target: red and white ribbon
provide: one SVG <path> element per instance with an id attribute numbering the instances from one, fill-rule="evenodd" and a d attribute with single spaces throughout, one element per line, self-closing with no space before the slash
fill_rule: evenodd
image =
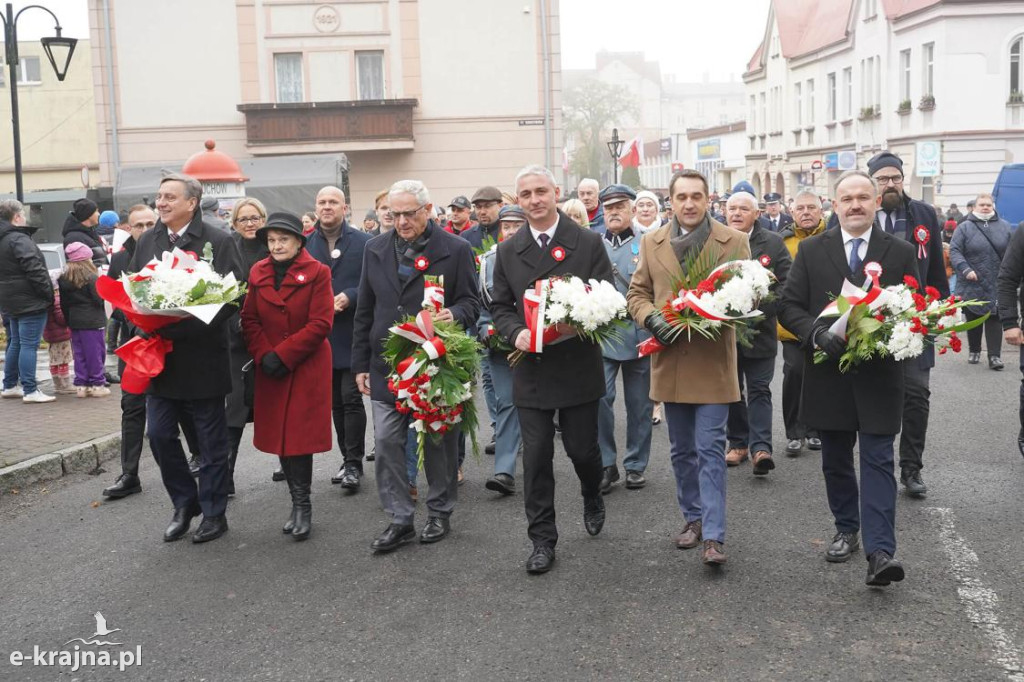
<path id="1" fill-rule="evenodd" d="M 176 247 L 171 251 L 165 251 L 159 261 L 155 258 L 145 265 L 141 271 L 129 277 L 133 281 L 143 281 L 151 279 L 153 271 L 157 270 L 158 268 L 175 270 L 179 269 L 188 272 L 194 272 L 198 259 L 196 255 L 191 252 L 186 252 Z"/>
<path id="2" fill-rule="evenodd" d="M 709 273 L 708 277 L 699 284 L 697 289 L 682 289 L 677 293 L 677 297 L 671 300 L 670 305 L 677 312 L 681 313 L 687 309 L 691 310 L 701 317 L 715 321 L 730 321 L 756 317 L 762 314 L 759 310 L 754 310 L 747 313 L 731 315 L 725 314 L 719 315 L 710 311 L 701 303 L 700 298 L 705 292 L 710 293 L 714 291 L 715 282 L 728 271 L 737 267 L 734 260 L 717 267 Z"/>
<path id="3" fill-rule="evenodd" d="M 817 319 L 838 316 L 838 318 L 829 328 L 830 332 L 846 338 L 848 321 L 853 307 L 859 304 L 868 305 L 872 312 L 891 300 L 892 294 L 879 286 L 878 282 L 881 272 L 880 268 L 872 268 L 870 263 L 864 268 L 867 279 L 863 288 L 858 287 L 844 278 L 840 297 L 846 299 L 850 306 L 845 313 L 840 314 L 838 307 L 838 299 L 828 304 L 819 315 Z"/>
<path id="4" fill-rule="evenodd" d="M 424 295 L 422 307 L 427 310 L 436 313 L 440 311 L 444 306 L 445 294 L 443 286 L 424 281 Z"/>
<path id="5" fill-rule="evenodd" d="M 524 318 L 527 326 L 531 333 L 529 352 L 542 353 L 545 345 L 551 345 L 558 341 L 570 338 L 570 336 L 560 334 L 553 325 L 544 325 L 548 296 L 551 288 L 550 280 L 544 279 L 536 282 L 534 288 L 524 293 Z"/>
<path id="6" fill-rule="evenodd" d="M 435 335 L 432 319 L 429 311 L 423 310 L 418 313 L 414 323 L 410 322 L 404 323 L 391 327 L 389 331 L 420 345 L 429 359 L 436 360 L 445 354 L 446 350 L 442 340 Z M 414 369 L 411 374 L 416 374 Z"/>

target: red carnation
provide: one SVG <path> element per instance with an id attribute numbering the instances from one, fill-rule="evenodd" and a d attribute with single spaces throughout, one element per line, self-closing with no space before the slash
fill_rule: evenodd
<path id="1" fill-rule="evenodd" d="M 918 311 L 924 311 L 927 307 L 927 302 L 925 299 L 925 297 L 915 292 L 912 296 L 915 306 Z"/>
<path id="2" fill-rule="evenodd" d="M 926 286 L 925 291 L 929 301 L 933 301 L 938 300 L 941 296 L 940 292 L 936 288 L 931 286 Z"/>
<path id="3" fill-rule="evenodd" d="M 958 353 L 961 351 L 962 345 L 961 339 L 957 335 L 954 331 L 950 336 L 949 343 L 954 352 Z"/>
<path id="4" fill-rule="evenodd" d="M 917 280 L 913 276 L 906 275 L 903 280 L 904 284 L 908 287 L 915 290 L 919 288 L 919 284 Z"/>
<path id="5" fill-rule="evenodd" d="M 714 283 L 712 279 L 707 279 L 700 282 L 696 288 L 696 292 L 698 295 L 707 294 L 713 294 L 715 290 Z"/>
<path id="6" fill-rule="evenodd" d="M 876 320 L 880 322 L 884 322 L 885 318 L 883 314 L 879 313 L 874 316 Z"/>

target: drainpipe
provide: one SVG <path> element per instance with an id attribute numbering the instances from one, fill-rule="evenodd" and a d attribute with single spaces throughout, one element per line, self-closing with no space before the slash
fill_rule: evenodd
<path id="1" fill-rule="evenodd" d="M 119 183 L 120 164 L 116 98 L 113 60 L 112 37 L 109 0 L 103 0 L 106 61 L 106 67 L 108 98 L 108 105 L 111 134 L 112 157 L 113 173 L 112 183 L 115 191 Z"/>
<path id="2" fill-rule="evenodd" d="M 551 97 L 550 92 L 551 86 L 550 79 L 551 64 L 548 27 L 548 13 L 546 0 L 540 0 L 543 65 L 543 80 L 544 96 L 543 100 L 544 114 L 544 151 L 545 167 L 551 169 L 552 165 L 551 156 Z"/>

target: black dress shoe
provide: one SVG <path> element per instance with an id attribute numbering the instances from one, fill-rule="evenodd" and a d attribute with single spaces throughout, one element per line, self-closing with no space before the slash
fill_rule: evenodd
<path id="1" fill-rule="evenodd" d="M 979 364 L 980 360 L 980 353 L 973 352 L 968 353 L 968 364 L 974 365 Z"/>
<path id="2" fill-rule="evenodd" d="M 137 475 L 127 474 L 121 474 L 113 485 L 103 490 L 102 495 L 105 497 L 117 499 L 140 493 L 142 489 L 140 480 Z"/>
<path id="3" fill-rule="evenodd" d="M 512 495 L 515 491 L 515 482 L 513 477 L 504 473 L 499 473 L 485 481 L 485 488 L 506 495 Z"/>
<path id="4" fill-rule="evenodd" d="M 787 443 L 785 451 L 786 455 L 790 457 L 794 457 L 798 456 L 802 449 L 804 444 L 803 439 L 790 439 Z"/>
<path id="5" fill-rule="evenodd" d="M 450 522 L 448 518 L 430 516 L 419 537 L 420 542 L 427 544 L 437 542 L 443 539 L 450 532 Z"/>
<path id="6" fill-rule="evenodd" d="M 368 461 L 374 461 L 375 459 L 375 447 L 376 446 L 372 447 L 369 453 L 365 456 L 365 460 Z"/>
<path id="7" fill-rule="evenodd" d="M 605 520 L 605 505 L 602 497 L 600 495 L 590 498 L 584 498 L 584 525 L 589 535 L 594 536 L 598 535 L 602 530 Z"/>
<path id="8" fill-rule="evenodd" d="M 188 463 L 190 474 L 195 478 L 199 476 L 200 470 L 200 463 L 197 457 L 193 455 L 189 460 Z"/>
<path id="9" fill-rule="evenodd" d="M 286 477 L 283 470 L 279 464 L 277 469 L 272 473 L 272 481 L 277 482 L 284 481 Z"/>
<path id="10" fill-rule="evenodd" d="M 228 529 L 228 524 L 224 515 L 218 516 L 204 517 L 201 523 L 192 537 L 192 543 L 202 543 L 214 540 L 222 536 Z"/>
<path id="11" fill-rule="evenodd" d="M 346 471 L 347 465 L 343 464 L 335 475 L 331 479 L 331 484 L 340 484 Z"/>
<path id="12" fill-rule="evenodd" d="M 486 455 L 495 455 L 496 451 L 496 442 L 493 436 L 489 443 L 485 445 L 484 451 Z"/>
<path id="13" fill-rule="evenodd" d="M 859 547 L 859 537 L 857 531 L 850 533 L 846 533 L 840 532 L 836 533 L 826 552 L 826 561 L 834 563 L 842 563 L 848 561 L 852 555 Z"/>
<path id="14" fill-rule="evenodd" d="M 526 562 L 526 569 L 528 573 L 535 574 L 541 574 L 550 571 L 555 561 L 555 552 L 554 548 L 543 546 L 536 546 Z"/>
<path id="15" fill-rule="evenodd" d="M 612 466 L 604 467 L 600 486 L 600 490 L 602 494 L 608 493 L 611 489 L 614 483 L 620 480 L 620 475 L 616 466 Z"/>
<path id="16" fill-rule="evenodd" d="M 415 538 L 416 534 L 413 525 L 401 525 L 392 523 L 388 526 L 382 534 L 375 539 L 371 545 L 371 549 L 376 552 L 383 553 L 392 551 L 401 545 Z"/>
<path id="17" fill-rule="evenodd" d="M 625 477 L 625 487 L 628 489 L 638 489 L 643 488 L 646 484 L 646 480 L 642 472 L 636 471 L 627 471 Z"/>
<path id="18" fill-rule="evenodd" d="M 920 472 L 916 470 L 904 469 L 901 474 L 901 482 L 905 487 L 908 495 L 917 498 L 922 498 L 926 496 L 928 490 L 926 485 L 922 480 Z"/>
<path id="19" fill-rule="evenodd" d="M 807 445 L 809 450 L 816 451 L 820 451 L 822 446 L 820 438 L 814 437 L 809 437 L 807 440 Z"/>
<path id="20" fill-rule="evenodd" d="M 176 508 L 172 517 L 172 521 L 165 531 L 162 539 L 166 542 L 170 542 L 175 541 L 181 538 L 188 532 L 192 519 L 201 514 L 201 509 L 197 505 L 194 507 L 188 507 Z"/>
<path id="21" fill-rule="evenodd" d="M 893 582 L 898 582 L 904 580 L 905 572 L 901 563 L 883 551 L 875 551 L 868 559 L 868 567 L 866 584 L 870 586 L 886 586 Z"/>
<path id="22" fill-rule="evenodd" d="M 991 370 L 1000 371 L 1004 370 L 1004 364 L 999 356 L 992 356 L 988 358 L 988 365 Z"/>
<path id="23" fill-rule="evenodd" d="M 120 384 L 120 380 L 119 377 L 115 375 L 108 371 L 105 371 L 104 374 L 105 381 L 109 384 Z"/>
<path id="24" fill-rule="evenodd" d="M 340 482 L 342 489 L 357 491 L 360 487 L 362 473 L 360 469 L 354 465 L 349 464 L 344 467 Z"/>

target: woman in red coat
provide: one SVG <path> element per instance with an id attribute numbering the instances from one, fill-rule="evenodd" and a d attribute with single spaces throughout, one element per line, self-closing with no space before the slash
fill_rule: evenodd
<path id="1" fill-rule="evenodd" d="M 334 305 L 330 270 L 307 253 L 300 219 L 287 213 L 272 213 L 256 236 L 266 242 L 270 256 L 256 263 L 250 271 L 248 292 L 241 315 L 242 328 L 248 349 L 256 364 L 254 410 L 255 448 L 280 457 L 292 499 L 292 516 L 282 531 L 299 541 L 309 537 L 311 525 L 311 505 L 312 453 L 331 451 L 331 349 L 327 339 L 334 317 Z"/>

